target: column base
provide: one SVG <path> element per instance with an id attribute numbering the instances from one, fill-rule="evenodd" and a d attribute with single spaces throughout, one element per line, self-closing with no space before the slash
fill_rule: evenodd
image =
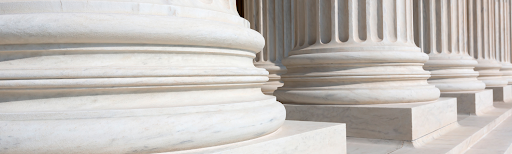
<path id="1" fill-rule="evenodd" d="M 410 103 L 387 104 L 371 105 L 307 105 L 285 104 L 288 120 L 320 121 L 325 122 L 338 122 L 347 124 L 347 136 L 365 138 L 413 141 L 418 144 L 431 140 L 432 136 L 452 129 L 456 127 L 457 117 L 457 102 L 455 98 L 440 98 L 439 100 L 430 102 Z"/>
<path id="2" fill-rule="evenodd" d="M 493 91 L 493 100 L 496 101 L 502 101 L 508 103 L 508 102 L 512 102 L 512 85 L 506 85 L 508 86 L 492 87 L 486 87 L 486 89 L 492 89 Z"/>
<path id="3" fill-rule="evenodd" d="M 479 115 L 483 114 L 486 110 L 492 109 L 493 105 L 493 90 L 487 89 L 486 90 L 471 92 L 443 92 L 441 93 L 441 97 L 456 97 L 457 99 L 457 113 L 459 114 L 474 115 Z"/>
<path id="4" fill-rule="evenodd" d="M 314 122 L 294 121 L 290 121 L 286 120 L 280 129 L 273 133 L 259 138 L 254 139 L 230 144 L 191 150 L 162 153 L 159 154 L 195 154 L 199 153 L 220 154 L 278 154 L 282 153 L 299 154 L 309 154 L 313 153 L 330 154 L 346 154 L 346 131 L 345 124 L 335 123 Z"/>

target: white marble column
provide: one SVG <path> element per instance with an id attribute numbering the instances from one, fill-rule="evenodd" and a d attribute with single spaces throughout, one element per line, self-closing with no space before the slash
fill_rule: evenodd
<path id="1" fill-rule="evenodd" d="M 420 102 L 437 100 L 441 92 L 433 85 L 426 83 L 431 74 L 423 69 L 423 65 L 428 59 L 428 55 L 422 52 L 414 43 L 413 30 L 413 0 L 385 0 L 379 1 L 365 0 L 301 0 L 295 2 L 295 39 L 293 43 L 294 47 L 287 58 L 283 60 L 283 64 L 287 67 L 288 71 L 282 78 L 284 86 L 275 91 L 274 95 L 283 103 L 315 104 L 379 104 Z"/>
<path id="2" fill-rule="evenodd" d="M 259 33 L 248 28 L 248 22 L 237 14 L 235 0 L 191 0 L 157 1 L 105 0 L 71 1 L 34 0 L 30 1 L 7 1 L 0 4 L 0 153 L 146 153 L 165 152 L 206 147 L 253 139 L 274 132 L 283 124 L 285 117 L 284 107 L 272 96 L 264 95 L 260 89 L 268 79 L 268 71 L 254 66 L 253 61 L 256 53 L 264 48 L 264 39 Z"/>
<path id="3" fill-rule="evenodd" d="M 493 43 L 495 38 L 493 32 L 495 27 L 494 26 L 494 0 L 468 0 L 469 42 L 469 53 L 478 61 L 478 65 L 474 69 L 480 73 L 478 79 L 484 82 L 487 87 L 498 87 L 507 85 L 508 81 L 501 77 L 504 73 L 500 72 L 501 66 L 500 62 L 496 58 L 496 47 Z"/>
<path id="4" fill-rule="evenodd" d="M 424 69 L 430 71 L 432 76 L 428 79 L 429 84 L 433 84 L 443 92 L 462 92 L 477 91 L 485 89 L 485 84 L 477 79 L 479 74 L 473 68 L 479 63 L 468 54 L 467 43 L 467 28 L 466 7 L 467 0 L 414 0 L 415 7 L 414 12 L 416 18 L 415 29 L 417 32 L 415 36 L 415 41 L 422 50 L 429 55 L 429 59 L 425 64 Z"/>
<path id="5" fill-rule="evenodd" d="M 499 0 L 499 4 L 497 6 L 500 10 L 500 11 L 496 13 L 499 15 L 500 26 L 500 30 L 496 32 L 500 37 L 499 46 L 501 50 L 500 51 L 500 57 L 499 59 L 502 65 L 500 72 L 504 73 L 503 74 L 503 78 L 507 80 L 509 85 L 512 84 L 512 72 L 511 55 L 511 51 L 510 47 L 511 43 L 512 43 L 510 39 L 511 35 L 510 28 L 510 4 L 509 0 Z"/>
<path id="6" fill-rule="evenodd" d="M 281 62 L 283 58 L 287 57 L 288 53 L 291 49 L 294 35 L 292 21 L 292 10 L 293 0 L 244 0 L 244 16 L 250 23 L 251 28 L 259 32 L 264 36 L 266 45 L 262 51 L 263 52 L 258 53 L 254 61 L 255 67 L 264 68 L 269 72 L 269 80 L 262 88 L 262 90 L 265 94 L 272 95 L 277 88 L 283 86 L 283 82 L 281 80 L 281 75 L 286 73 L 286 67 L 283 66 Z"/>

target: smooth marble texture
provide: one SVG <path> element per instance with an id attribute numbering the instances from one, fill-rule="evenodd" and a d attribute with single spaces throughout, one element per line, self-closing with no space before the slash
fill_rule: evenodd
<path id="1" fill-rule="evenodd" d="M 425 144 L 420 146 L 415 146 L 413 143 L 406 141 L 371 139 L 347 137 L 347 141 L 348 153 L 358 154 L 362 153 L 367 154 L 443 154 L 461 154 L 468 150 L 472 146 L 478 143 L 483 138 L 497 127 L 504 121 L 511 118 L 512 110 L 512 104 L 498 102 L 493 103 L 497 108 L 492 109 L 480 116 L 459 116 L 459 127 L 452 130 Z"/>
<path id="2" fill-rule="evenodd" d="M 191 150 L 162 153 L 160 154 L 240 154 L 316 154 L 346 154 L 346 149 L 345 124 L 317 122 L 291 121 L 286 120 L 280 129 L 273 133 L 262 137 L 246 141 L 223 145 Z"/>
<path id="3" fill-rule="evenodd" d="M 0 8 L 0 153 L 146 153 L 194 149 L 242 141 L 260 137 L 278 130 L 285 120 L 285 109 L 273 96 L 264 95 L 260 89 L 268 79 L 268 71 L 254 66 L 253 60 L 264 47 L 264 40 L 260 33 L 250 29 L 248 22 L 237 14 L 235 0 L 183 0 L 161 1 L 123 0 L 90 0 L 86 1 L 66 0 L 1 0 Z"/>
<path id="4" fill-rule="evenodd" d="M 465 154 L 506 154 L 508 149 L 512 146 L 512 118 L 509 118 L 504 121 L 497 127 L 488 134 L 481 139 L 467 151 L 466 150 Z"/>
<path id="5" fill-rule="evenodd" d="M 508 103 L 512 103 L 512 85 L 506 85 L 508 86 L 496 87 L 487 87 L 487 89 L 492 89 L 493 91 L 493 100 L 496 101 L 500 101 Z"/>
<path id="6" fill-rule="evenodd" d="M 480 115 L 484 113 L 486 111 L 493 108 L 493 91 L 489 89 L 479 91 L 471 92 L 443 92 L 441 93 L 441 97 L 456 97 L 457 99 L 457 113 L 459 114 L 476 115 Z"/>
<path id="7" fill-rule="evenodd" d="M 457 103 L 455 98 L 440 98 L 439 100 L 430 102 L 414 103 L 381 104 L 379 105 L 312 105 L 290 104 L 285 104 L 287 115 L 287 120 L 319 121 L 324 122 L 338 122 L 347 124 L 347 136 L 354 137 L 380 139 L 403 140 L 408 141 L 419 140 L 418 144 L 422 144 L 419 139 L 440 129 L 447 126 L 451 128 L 454 126 L 449 126 L 457 122 Z"/>

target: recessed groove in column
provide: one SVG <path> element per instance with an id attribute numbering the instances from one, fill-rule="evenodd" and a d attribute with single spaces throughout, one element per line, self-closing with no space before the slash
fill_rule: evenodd
<path id="1" fill-rule="evenodd" d="M 347 42 L 349 38 L 349 28 L 350 24 L 349 19 L 349 0 L 338 0 L 338 26 L 339 40 L 342 42 Z"/>
<path id="2" fill-rule="evenodd" d="M 275 18 L 274 27 L 275 27 L 274 34 L 275 32 L 275 37 L 274 42 L 275 48 L 274 52 L 269 52 L 269 54 L 273 54 L 273 57 L 271 57 L 271 61 L 274 62 L 283 58 L 282 54 L 284 50 L 284 46 L 283 42 L 287 39 L 284 38 L 284 32 L 288 33 L 284 28 L 284 23 L 283 12 L 284 10 L 283 5 L 283 1 L 285 0 L 274 0 L 275 4 L 273 17 Z"/>
<path id="3" fill-rule="evenodd" d="M 377 2 L 377 36 L 381 41 L 383 38 L 383 5 L 382 1 L 384 0 L 376 0 Z"/>
<path id="4" fill-rule="evenodd" d="M 398 41 L 402 42 L 406 42 L 407 38 L 407 22 L 405 16 L 406 18 L 406 0 L 396 0 L 396 14 L 405 14 L 403 15 L 395 15 L 397 27 L 397 37 Z"/>
<path id="5" fill-rule="evenodd" d="M 423 0 L 416 0 L 418 1 L 413 1 L 413 17 L 415 18 L 415 22 L 413 22 L 414 30 L 414 39 L 416 46 L 420 47 L 423 51 L 423 46 L 422 39 L 419 38 L 423 36 L 421 29 L 425 28 L 422 25 L 424 24 L 422 15 L 423 5 L 422 7 Z"/>
<path id="6" fill-rule="evenodd" d="M 414 27 L 413 23 L 414 21 L 414 17 L 412 13 L 411 12 L 413 12 L 412 9 L 414 8 L 413 5 L 413 0 L 406 0 L 406 5 L 408 6 L 404 9 L 406 9 L 406 13 L 407 28 L 407 34 L 406 36 L 407 40 L 407 44 L 415 44 L 414 41 Z M 409 12 L 411 13 L 407 13 L 408 12 Z M 419 52 L 421 52 L 420 50 Z"/>
<path id="7" fill-rule="evenodd" d="M 358 38 L 362 41 L 366 41 L 367 37 L 367 18 L 366 14 L 367 8 L 366 2 L 367 4 L 367 0 L 356 0 L 355 3 L 357 3 L 358 13 L 358 34 Z"/>
<path id="8" fill-rule="evenodd" d="M 435 16 L 432 16 L 433 11 L 431 11 L 431 4 L 429 0 L 414 0 L 413 3 L 413 12 L 416 22 L 414 22 L 414 28 L 415 34 L 414 36 L 416 45 L 420 47 L 424 53 L 430 54 L 431 52 L 435 52 L 433 47 L 432 48 L 435 43 L 433 43 L 431 38 L 433 33 L 436 29 L 435 28 L 437 27 L 430 25 L 432 24 L 430 23 L 435 23 L 435 20 L 433 20 Z M 431 18 L 432 18 L 432 22 L 431 22 Z"/>
<path id="9" fill-rule="evenodd" d="M 382 0 L 384 1 L 383 6 L 383 14 L 386 14 L 383 19 L 383 26 L 385 30 L 383 31 L 384 39 L 390 42 L 396 42 L 397 36 L 396 31 L 396 8 L 395 10 L 396 5 L 396 1 L 394 0 Z"/>
<path id="10" fill-rule="evenodd" d="M 447 3 L 447 13 L 448 23 L 447 21 L 448 26 L 447 29 L 449 37 L 448 44 L 446 52 L 449 53 L 455 52 L 457 51 L 456 46 L 457 37 L 458 33 L 457 32 L 457 17 L 456 19 L 457 13 L 456 15 L 457 8 L 456 0 L 446 0 L 450 2 Z"/>
<path id="11" fill-rule="evenodd" d="M 382 0 L 367 0 L 367 4 L 366 6 L 368 7 L 366 11 L 367 22 L 368 22 L 366 26 L 368 31 L 367 32 L 367 37 L 369 37 L 372 42 L 379 42 L 383 39 L 380 37 L 379 36 L 379 31 L 382 32 L 381 27 L 383 26 L 379 24 L 379 20 L 383 20 L 381 19 L 379 19 L 379 7 L 378 3 Z"/>
<path id="12" fill-rule="evenodd" d="M 294 32 L 293 26 L 291 26 L 295 23 L 292 23 L 293 19 L 292 18 L 292 14 L 294 13 L 292 9 L 292 5 L 295 5 L 292 3 L 296 0 L 283 0 L 283 11 L 284 31 L 283 31 L 285 39 L 284 40 L 285 44 L 284 48 L 284 52 L 279 52 L 283 54 L 280 56 L 284 58 L 287 57 L 288 53 L 293 47 L 293 45 L 291 44 L 295 39 L 293 34 Z"/>
<path id="13" fill-rule="evenodd" d="M 297 38 L 296 36 L 297 42 L 298 43 L 294 46 L 297 47 L 297 48 L 305 46 L 307 38 L 306 33 L 306 29 L 307 21 L 305 17 L 306 17 L 307 12 L 305 11 L 299 11 L 295 12 L 296 16 L 297 16 L 295 19 L 297 24 L 296 28 Z M 299 5 L 302 3 L 306 3 L 306 1 L 302 0 L 298 0 L 296 4 L 297 11 L 298 10 L 306 10 L 305 5 Z"/>
<path id="14" fill-rule="evenodd" d="M 264 56 L 264 61 L 274 61 L 275 59 L 275 55 L 270 53 L 269 51 L 277 51 L 276 44 L 276 28 L 275 5 L 276 1 L 264 1 L 264 5 L 267 7 L 263 7 L 267 10 L 264 13 L 264 18 L 268 20 L 264 20 L 266 26 L 265 27 L 267 28 L 265 33 L 264 38 L 266 38 L 266 43 L 265 48 L 262 53 L 266 56 Z"/>
<path id="15" fill-rule="evenodd" d="M 467 53 L 466 43 L 467 37 L 467 33 L 466 35 L 467 30 L 465 25 L 467 25 L 465 15 L 466 17 L 465 10 L 465 1 L 467 0 L 457 0 L 458 10 L 457 14 L 458 18 L 458 23 L 461 23 L 459 24 L 458 25 L 458 42 L 458 53 L 465 54 Z"/>
<path id="16" fill-rule="evenodd" d="M 263 7 L 263 1 L 261 0 L 255 0 L 253 1 L 249 0 L 250 3 L 254 3 L 252 5 L 259 6 L 261 7 L 248 7 L 251 12 L 251 14 L 247 16 L 252 19 L 256 19 L 258 15 L 259 16 L 262 16 L 264 11 L 262 5 Z M 262 20 L 252 20 L 256 22 L 251 23 L 251 28 L 264 33 L 261 34 L 264 35 L 265 35 L 263 28 L 262 30 L 263 25 Z M 263 62 L 264 60 L 263 56 L 263 52 L 258 52 L 260 53 L 257 53 L 255 58 L 254 60 L 259 62 Z M 266 45 L 263 50 L 263 51 L 266 50 Z M 246 6 L 250 6 L 251 5 L 246 5 Z M 260 9 L 255 9 L 258 8 Z"/>
<path id="17" fill-rule="evenodd" d="M 307 30 L 307 43 L 308 45 L 312 45 L 315 44 L 318 38 L 317 37 L 317 27 L 318 25 L 316 21 L 317 19 L 318 10 L 317 9 L 317 4 L 315 1 L 311 0 L 306 0 L 306 11 L 307 27 L 306 32 Z"/>
<path id="18" fill-rule="evenodd" d="M 320 24 L 319 24 L 321 28 L 320 27 L 321 43 L 325 44 L 330 42 L 331 40 L 331 33 L 332 35 L 331 28 L 332 23 L 331 18 L 331 0 L 319 0 L 320 5 L 319 3 L 320 8 L 319 13 Z"/>
<path id="19" fill-rule="evenodd" d="M 442 16 L 443 12 L 446 12 L 446 8 L 443 7 L 443 1 L 431 1 L 431 3 L 433 3 L 435 7 L 433 7 L 432 6 L 431 11 L 435 12 L 435 19 L 441 19 L 442 22 L 436 22 L 436 30 L 434 31 L 435 33 L 435 49 L 437 53 L 442 53 L 445 45 L 442 40 L 446 40 L 447 39 L 445 34 L 446 28 L 446 19 L 443 18 L 446 18 Z M 441 8 L 441 11 L 436 11 L 435 8 Z"/>
<path id="20" fill-rule="evenodd" d="M 483 8 L 483 30 L 482 32 L 484 37 L 483 43 L 484 59 L 490 59 L 490 41 L 489 32 L 490 34 L 489 27 L 489 0 L 483 0 L 483 5 L 481 5 Z"/>

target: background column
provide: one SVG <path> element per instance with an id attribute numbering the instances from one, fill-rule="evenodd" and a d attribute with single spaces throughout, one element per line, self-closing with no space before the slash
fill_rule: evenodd
<path id="1" fill-rule="evenodd" d="M 347 136 L 363 138 L 372 138 L 407 141 L 416 141 L 412 144 L 426 142 L 432 137 L 426 137 L 441 129 L 445 130 L 454 129 L 457 119 L 457 103 L 455 98 L 439 98 L 440 90 L 427 82 L 430 72 L 424 70 L 423 66 L 429 57 L 418 48 L 414 42 L 413 7 L 413 0 L 297 0 L 294 7 L 295 39 L 293 43 L 294 48 L 282 62 L 288 69 L 286 74 L 282 75 L 284 86 L 277 89 L 274 94 L 280 102 L 284 103 L 288 120 L 302 120 L 347 123 Z M 404 121 L 414 121 L 414 123 L 404 123 Z"/>
<path id="2" fill-rule="evenodd" d="M 394 0 L 372 1 L 350 0 L 337 0 L 331 1 L 327 0 L 313 1 L 296 1 L 295 23 L 295 39 L 293 43 L 293 49 L 283 63 L 289 71 L 281 77 L 286 84 L 274 93 L 282 103 L 332 104 L 377 104 L 431 101 L 438 99 L 440 94 L 438 89 L 427 83 L 430 73 L 422 68 L 424 62 L 429 58 L 414 44 L 413 31 L 412 0 Z"/>
<path id="3" fill-rule="evenodd" d="M 468 34 L 467 27 L 467 0 L 416 0 L 414 3 L 415 8 L 413 12 L 416 18 L 415 27 L 415 41 L 425 54 L 429 54 L 429 59 L 423 68 L 430 71 L 432 76 L 428 80 L 429 83 L 434 85 L 441 90 L 441 97 L 457 97 L 457 102 L 458 114 L 480 114 L 493 105 L 492 90 L 484 90 L 486 86 L 483 82 L 478 80 L 479 73 L 473 70 L 478 63 L 475 59 L 468 54 L 467 43 L 467 38 Z"/>
<path id="4" fill-rule="evenodd" d="M 269 80 L 262 88 L 263 92 L 268 95 L 272 95 L 277 88 L 283 86 L 283 82 L 281 80 L 281 75 L 286 73 L 286 68 L 281 62 L 283 58 L 287 57 L 288 53 L 291 49 L 294 37 L 292 19 L 292 6 L 294 2 L 293 0 L 244 0 L 244 16 L 250 23 L 251 28 L 259 32 L 264 36 L 266 45 L 262 51 L 263 52 L 258 53 L 254 61 L 255 67 L 264 68 L 269 72 Z"/>

